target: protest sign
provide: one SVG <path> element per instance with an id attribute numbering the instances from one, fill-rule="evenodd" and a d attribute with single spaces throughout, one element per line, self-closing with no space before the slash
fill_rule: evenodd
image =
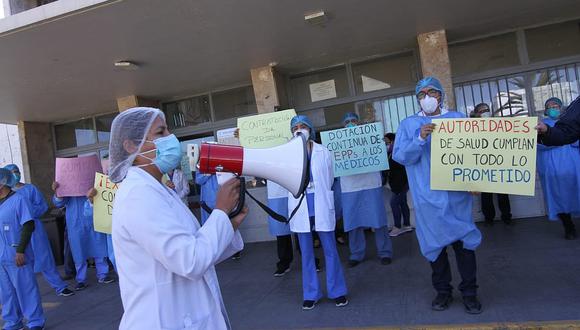
<path id="1" fill-rule="evenodd" d="M 102 172 L 101 160 L 95 155 L 76 158 L 56 158 L 55 168 L 56 166 L 55 180 L 59 185 L 56 192 L 58 197 L 84 196 L 94 184 L 95 172 Z"/>
<path id="2" fill-rule="evenodd" d="M 108 176 L 100 173 L 95 173 L 95 182 L 94 187 L 97 192 L 93 199 L 93 222 L 95 231 L 107 234 L 111 234 L 112 230 L 112 218 L 113 204 L 118 185 L 109 180 Z"/>
<path id="3" fill-rule="evenodd" d="M 436 190 L 471 191 L 515 194 L 533 196 L 535 187 L 537 133 L 534 128 L 537 123 L 537 117 L 517 117 L 513 118 L 434 119 L 433 122 L 436 126 L 431 138 L 431 189 Z"/>
<path id="4" fill-rule="evenodd" d="M 357 174 L 381 171 L 388 169 L 388 162 L 386 146 L 383 140 L 383 127 L 381 123 L 373 123 L 369 124 L 323 132 L 321 134 L 322 144 L 331 152 L 333 163 L 335 177 L 347 176 Z"/>
<path id="5" fill-rule="evenodd" d="M 260 115 L 238 118 L 237 125 L 239 129 L 239 139 L 242 146 L 252 148 L 267 148 L 277 146 L 288 142 L 292 137 L 290 126 L 291 119 L 296 116 L 296 112 L 292 109 Z"/>

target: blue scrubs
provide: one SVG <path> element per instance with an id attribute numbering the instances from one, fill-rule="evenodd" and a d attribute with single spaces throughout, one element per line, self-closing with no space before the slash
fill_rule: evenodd
<path id="1" fill-rule="evenodd" d="M 33 184 L 24 184 L 23 186 L 12 189 L 26 198 L 31 208 L 31 212 L 35 222 L 35 230 L 32 236 L 31 245 L 35 258 L 34 269 L 35 273 L 42 272 L 44 278 L 58 294 L 67 288 L 67 283 L 63 281 L 58 272 L 48 237 L 40 218 L 49 208 L 41 192 Z"/>
<path id="2" fill-rule="evenodd" d="M 196 176 L 195 180 L 197 184 L 201 186 L 200 202 L 202 201 L 206 203 L 206 205 L 212 209 L 215 207 L 217 195 L 219 188 L 216 175 L 203 175 L 196 171 Z M 201 222 L 202 226 L 208 218 L 210 214 L 208 213 L 202 208 L 201 212 L 202 217 Z"/>
<path id="3" fill-rule="evenodd" d="M 110 234 L 105 234 L 107 239 L 107 256 L 108 258 L 111 262 L 116 272 L 117 268 L 116 265 L 116 261 L 114 253 L 112 239 L 112 235 Z M 88 198 L 84 204 L 84 208 L 83 212 L 84 216 L 93 218 L 93 205 L 89 202 Z"/>
<path id="4" fill-rule="evenodd" d="M 26 248 L 25 253 L 26 264 L 21 267 L 17 267 L 15 262 L 16 248 L 19 242 L 23 224 L 34 219 L 27 201 L 21 194 L 14 194 L 0 203 L 0 246 L 1 250 L 0 263 L 0 293 L 2 304 L 2 317 L 4 321 L 4 329 L 23 329 L 23 317 L 28 320 L 28 327 L 43 326 L 45 322 L 40 295 L 34 272 L 34 255 L 30 245 Z"/>
<path id="5" fill-rule="evenodd" d="M 434 262 L 440 254 L 443 248 L 457 241 L 462 241 L 464 249 L 475 250 L 481 242 L 482 236 L 473 221 L 472 214 L 472 196 L 467 192 L 430 190 L 430 135 L 424 142 L 419 139 L 420 129 L 422 125 L 430 123 L 432 118 L 464 118 L 464 114 L 454 111 L 450 111 L 439 116 L 430 117 L 414 115 L 403 120 L 399 127 L 393 153 L 393 159 L 406 167 L 410 189 L 412 193 L 417 225 L 416 233 L 422 253 L 429 261 Z"/>
<path id="6" fill-rule="evenodd" d="M 580 158 L 579 141 L 574 142 L 574 143 L 562 146 L 545 146 L 538 143 L 537 170 L 541 180 L 545 201 L 548 211 L 548 216 L 550 220 L 558 220 L 558 213 L 568 213 L 576 216 L 580 215 Z M 553 127 L 557 121 L 548 118 L 543 121 L 548 126 Z"/>
<path id="7" fill-rule="evenodd" d="M 93 219 L 84 215 L 84 205 L 87 197 L 65 197 L 60 199 L 55 196 L 52 201 L 56 207 L 66 207 L 66 223 L 69 242 L 75 265 L 77 271 L 76 280 L 79 283 L 86 283 L 87 259 L 94 258 L 97 272 L 97 276 L 100 281 L 108 275 L 108 264 L 105 259 L 107 255 L 107 242 L 106 235 L 94 231 L 93 223 Z"/>

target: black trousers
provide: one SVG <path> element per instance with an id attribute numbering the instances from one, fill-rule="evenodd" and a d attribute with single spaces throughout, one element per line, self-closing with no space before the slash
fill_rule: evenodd
<path id="1" fill-rule="evenodd" d="M 277 242 L 277 252 L 279 260 L 277 264 L 277 268 L 283 269 L 287 268 L 293 260 L 293 252 L 292 239 L 291 235 L 286 235 L 282 236 L 276 236 Z"/>
<path id="2" fill-rule="evenodd" d="M 452 244 L 455 254 L 459 272 L 462 278 L 459 288 L 463 296 L 473 296 L 477 295 L 476 266 L 476 259 L 474 251 L 463 248 L 463 244 L 460 240 Z M 432 282 L 433 286 L 438 293 L 451 293 L 453 289 L 451 282 L 452 278 L 449 260 L 448 261 L 447 247 L 445 247 L 435 262 L 431 262 L 432 274 Z"/>
<path id="3" fill-rule="evenodd" d="M 508 194 L 503 194 L 481 193 L 481 201 L 482 211 L 487 222 L 495 220 L 495 209 L 493 201 L 493 195 L 497 195 L 498 204 L 501 214 L 501 219 L 504 221 L 510 221 L 512 217 L 510 203 Z"/>

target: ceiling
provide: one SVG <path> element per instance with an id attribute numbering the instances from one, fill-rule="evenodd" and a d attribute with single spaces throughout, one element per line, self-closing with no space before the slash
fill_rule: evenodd
<path id="1" fill-rule="evenodd" d="M 417 33 L 446 28 L 450 40 L 569 18 L 580 13 L 580 0 L 513 0 L 509 1 L 451 0 L 369 0 L 365 1 L 311 0 L 278 1 L 266 0 L 123 0 L 36 25 L 18 32 L 0 34 L 0 122 L 13 123 L 19 120 L 34 121 L 57 121 L 116 110 L 116 98 L 134 94 L 143 97 L 158 100 L 184 96 L 250 81 L 250 69 L 276 62 L 281 71 L 294 72 L 341 62 L 352 58 L 392 52 L 415 47 Z M 324 9 L 331 17 L 324 27 L 305 24 L 304 13 Z M 119 60 L 133 60 L 141 66 L 136 71 L 119 71 L 112 64 Z"/>

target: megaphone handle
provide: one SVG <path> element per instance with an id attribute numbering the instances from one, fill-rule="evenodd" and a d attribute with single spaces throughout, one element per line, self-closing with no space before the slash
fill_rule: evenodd
<path id="1" fill-rule="evenodd" d="M 229 217 L 232 218 L 238 215 L 243 210 L 245 203 L 245 195 L 246 191 L 245 184 L 245 178 L 238 175 L 237 179 L 240 180 L 240 194 L 238 203 L 235 209 L 231 212 L 230 211 Z"/>

